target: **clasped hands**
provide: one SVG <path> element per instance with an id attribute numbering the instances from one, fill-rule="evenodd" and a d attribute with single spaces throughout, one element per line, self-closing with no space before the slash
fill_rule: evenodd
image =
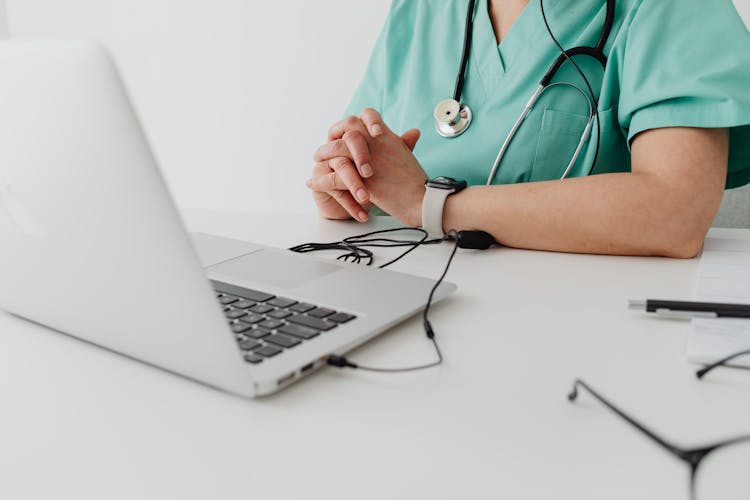
<path id="1" fill-rule="evenodd" d="M 424 185 L 428 177 L 412 152 L 420 136 L 420 131 L 414 128 L 399 136 L 389 129 L 378 112 L 369 108 L 364 110 L 359 117 L 351 116 L 336 123 L 329 130 L 327 143 L 318 148 L 314 155 L 315 164 L 311 178 L 305 183 L 312 193 L 321 215 L 331 219 L 347 219 L 351 217 L 360 222 L 368 221 L 368 211 L 374 204 L 403 223 L 413 227 L 421 226 L 421 208 L 425 190 Z"/>

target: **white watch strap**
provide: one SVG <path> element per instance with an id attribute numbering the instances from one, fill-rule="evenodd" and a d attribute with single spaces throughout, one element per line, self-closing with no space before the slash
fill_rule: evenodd
<path id="1" fill-rule="evenodd" d="M 448 196 L 454 193 L 456 189 L 443 189 L 425 186 L 425 193 L 422 206 L 422 226 L 432 238 L 441 238 L 445 236 L 443 229 L 443 215 L 444 205 Z"/>

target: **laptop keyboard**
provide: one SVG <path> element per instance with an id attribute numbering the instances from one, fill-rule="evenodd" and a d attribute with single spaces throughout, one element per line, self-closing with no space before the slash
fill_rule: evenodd
<path id="1" fill-rule="evenodd" d="M 245 360 L 250 363 L 257 364 L 295 347 L 308 340 L 312 339 L 356 318 L 354 315 L 315 305 L 269 294 L 264 292 L 213 281 L 212 284 L 217 293 L 217 298 L 234 333 Z"/>

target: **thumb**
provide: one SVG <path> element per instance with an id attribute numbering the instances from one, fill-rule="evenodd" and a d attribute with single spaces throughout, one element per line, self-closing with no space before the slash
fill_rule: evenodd
<path id="1" fill-rule="evenodd" d="M 417 129 L 410 129 L 401 136 L 401 138 L 404 143 L 409 149 L 411 151 L 413 151 L 422 133 Z"/>

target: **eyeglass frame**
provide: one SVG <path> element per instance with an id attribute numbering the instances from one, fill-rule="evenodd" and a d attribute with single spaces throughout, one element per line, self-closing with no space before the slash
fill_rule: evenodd
<path id="1" fill-rule="evenodd" d="M 750 350 L 744 350 L 725 357 L 722 359 L 708 365 L 701 369 L 696 372 L 696 377 L 701 380 L 705 375 L 719 367 L 725 366 L 731 361 L 735 359 L 746 355 L 750 355 Z"/>
<path id="2" fill-rule="evenodd" d="M 659 445 L 668 452 L 688 465 L 690 469 L 690 500 L 696 500 L 696 480 L 698 469 L 705 458 L 717 450 L 735 444 L 746 442 L 750 443 L 750 435 L 741 436 L 736 438 L 724 440 L 713 444 L 696 448 L 684 448 L 671 443 L 616 406 L 581 379 L 575 379 L 572 390 L 568 393 L 568 400 L 573 403 L 578 397 L 580 388 L 584 389 L 597 400 Z M 745 354 L 738 353 L 733 356 L 716 363 L 707 372 L 729 360 Z"/>

